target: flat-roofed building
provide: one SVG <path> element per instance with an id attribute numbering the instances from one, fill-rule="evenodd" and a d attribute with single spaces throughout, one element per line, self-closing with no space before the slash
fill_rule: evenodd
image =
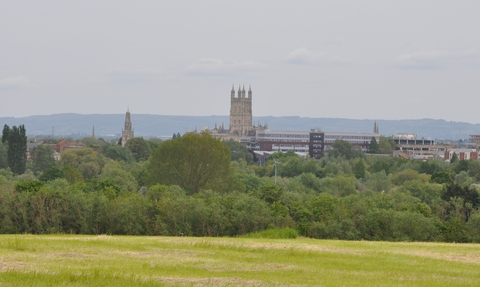
<path id="1" fill-rule="evenodd" d="M 311 158 L 317 159 L 321 159 L 324 155 L 325 143 L 324 144 L 325 134 L 321 129 L 317 128 L 315 129 L 311 129 L 309 135 L 309 154 Z"/>
<path id="2" fill-rule="evenodd" d="M 376 139 L 377 143 L 379 142 L 380 136 L 378 133 L 362 132 L 325 132 L 325 146 L 332 146 L 336 140 L 343 140 L 348 142 L 354 146 L 360 147 L 364 152 L 368 151 L 372 138 Z"/>
<path id="3" fill-rule="evenodd" d="M 451 144 L 437 143 L 432 139 L 419 139 L 417 134 L 409 133 L 400 133 L 393 137 L 393 141 L 395 142 L 396 146 L 395 155 L 396 155 L 408 158 L 414 158 L 422 156 L 431 156 L 435 157 L 438 156 L 439 152 L 444 152 L 454 147 L 455 146 Z"/>
<path id="4" fill-rule="evenodd" d="M 478 160 L 478 151 L 475 149 L 449 149 L 451 150 L 446 150 L 444 153 L 444 159 L 446 160 L 450 160 L 452 157 L 454 153 L 458 156 L 458 159 L 463 160 L 470 160 L 468 159 Z"/>
<path id="5" fill-rule="evenodd" d="M 309 144 L 310 140 L 309 131 L 276 130 L 258 130 L 256 134 L 256 143 L 255 150 L 268 151 L 288 151 L 305 152 L 309 152 Z"/>
<path id="6" fill-rule="evenodd" d="M 470 135 L 469 141 L 470 141 L 476 144 L 480 144 L 480 134 L 472 134 L 474 135 Z"/>

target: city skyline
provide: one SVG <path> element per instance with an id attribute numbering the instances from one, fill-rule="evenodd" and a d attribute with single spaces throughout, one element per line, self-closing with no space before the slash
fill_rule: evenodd
<path id="1" fill-rule="evenodd" d="M 363 119 L 418 119 L 427 118 L 474 123 L 479 123 L 475 103 L 480 84 L 476 77 L 480 68 L 479 53 L 480 39 L 471 28 L 480 25 L 476 12 L 480 7 L 480 3 L 469 1 L 404 1 L 396 3 L 369 1 L 346 1 L 342 2 L 306 1 L 299 3 L 266 1 L 258 3 L 253 1 L 229 2 L 216 1 L 160 3 L 153 1 L 134 3 L 123 1 L 86 1 L 74 3 L 22 1 L 0 3 L 0 96 L 9 103 L 0 106 L 0 115 L 18 117 L 67 113 L 92 114 L 120 114 L 128 107 L 137 114 L 180 115 L 228 115 L 231 85 L 251 86 L 254 94 L 253 116 L 288 116 Z"/>

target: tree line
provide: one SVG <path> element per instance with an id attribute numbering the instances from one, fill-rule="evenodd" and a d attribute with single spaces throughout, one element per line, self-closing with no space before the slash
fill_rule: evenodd
<path id="1" fill-rule="evenodd" d="M 162 142 L 137 138 L 130 140 L 125 147 L 86 137 L 83 142 L 91 148 L 63 151 L 59 161 L 53 160 L 53 150 L 48 146 L 37 146 L 32 153 L 32 161 L 27 163 L 25 173 L 15 173 L 8 166 L 0 170 L 0 233 L 56 233 L 99 234 L 234 236 L 272 228 L 295 228 L 303 237 L 358 240 L 480 242 L 480 219 L 479 206 L 480 161 L 459 160 L 449 163 L 439 160 L 417 161 L 383 156 L 367 155 L 344 141 L 336 141 L 324 158 L 318 161 L 308 158 L 301 158 L 290 152 L 273 154 L 263 166 L 255 165 L 252 153 L 243 145 L 234 141 L 222 141 L 207 134 L 187 134 Z M 274 159 L 281 163 L 277 165 L 277 185 L 274 184 Z M 0 160 L 3 153 L 0 145 Z"/>

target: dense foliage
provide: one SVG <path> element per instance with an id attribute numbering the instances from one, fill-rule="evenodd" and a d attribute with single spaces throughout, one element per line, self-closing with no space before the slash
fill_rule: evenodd
<path id="1" fill-rule="evenodd" d="M 5 124 L 2 133 L 2 144 L 7 144 L 7 156 L 6 156 L 8 167 L 16 174 L 23 174 L 26 168 L 27 152 L 27 142 L 26 131 L 24 125 L 10 127 Z"/>
<path id="2" fill-rule="evenodd" d="M 479 204 L 480 162 L 460 160 L 450 164 L 441 160 L 417 161 L 384 156 L 365 155 L 344 142 L 337 143 L 322 160 L 301 158 L 292 153 L 277 153 L 273 155 L 277 161 L 277 185 L 274 184 L 274 161 L 269 158 L 263 167 L 251 163 L 249 154 L 231 142 L 222 142 L 207 135 L 183 135 L 154 145 L 147 140 L 139 140 L 124 148 L 106 142 L 97 152 L 92 149 L 67 150 L 62 152 L 60 161 L 51 164 L 51 159 L 29 165 L 36 173 L 29 171 L 16 175 L 8 168 L 0 169 L 0 233 L 61 233 L 159 235 L 235 236 L 272 229 L 292 228 L 303 237 L 357 240 L 480 242 L 480 219 Z M 51 151 L 38 149 L 42 156 L 37 158 L 49 158 Z M 157 146 L 146 159 L 146 155 L 152 146 Z"/>

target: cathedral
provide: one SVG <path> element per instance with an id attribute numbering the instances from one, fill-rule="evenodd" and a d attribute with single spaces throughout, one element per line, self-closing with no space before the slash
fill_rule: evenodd
<path id="1" fill-rule="evenodd" d="M 252 119 L 252 92 L 251 87 L 246 91 L 244 85 L 242 88 L 239 84 L 238 92 L 236 94 L 234 86 L 232 86 L 231 95 L 230 99 L 231 103 L 229 121 L 229 129 L 225 128 L 223 123 L 219 126 L 215 125 L 214 129 L 210 129 L 206 128 L 204 131 L 208 131 L 213 136 L 218 138 L 239 140 L 243 137 L 255 137 L 258 130 L 268 130 L 268 125 L 263 125 L 259 124 L 255 126 Z M 196 130 L 191 132 L 198 132 Z"/>
<path id="2" fill-rule="evenodd" d="M 132 124 L 131 122 L 129 109 L 127 109 L 124 126 L 122 133 L 121 143 L 122 147 L 124 147 L 128 140 L 134 138 L 134 132 L 132 129 Z"/>
<path id="3" fill-rule="evenodd" d="M 252 91 L 250 86 L 249 88 L 247 97 L 244 86 L 242 90 L 239 85 L 238 96 L 235 96 L 235 91 L 234 86 L 232 86 L 231 97 L 230 119 L 229 132 L 229 136 L 247 136 L 254 129 L 252 123 Z"/>

